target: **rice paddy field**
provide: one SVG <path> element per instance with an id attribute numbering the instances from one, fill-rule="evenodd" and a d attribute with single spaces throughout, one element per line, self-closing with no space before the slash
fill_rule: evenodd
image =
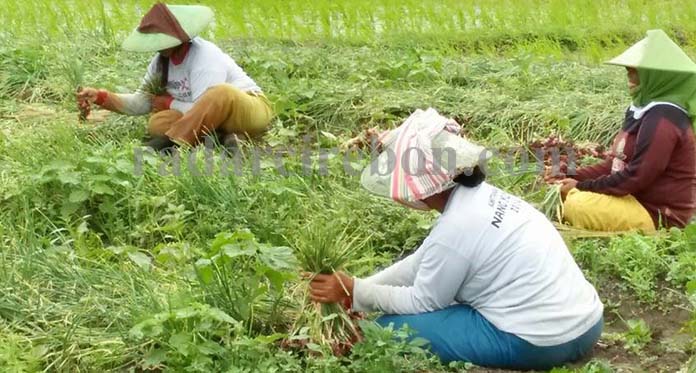
<path id="1" fill-rule="evenodd" d="M 307 332 L 293 323 L 303 318 L 305 282 L 299 277 L 298 249 L 315 245 L 355 245 L 357 254 L 346 258 L 345 269 L 356 276 L 365 276 L 413 250 L 426 235 L 437 215 L 408 210 L 362 191 L 356 171 L 368 163 L 364 156 L 347 158 L 328 151 L 370 127 L 393 128 L 417 108 L 433 107 L 461 123 L 469 137 L 494 149 L 523 149 L 531 142 L 551 136 L 608 145 L 620 127 L 628 99 L 625 70 L 600 64 L 641 38 L 647 29 L 663 28 L 692 56 L 696 56 L 696 2 L 627 0 L 480 0 L 198 1 L 215 9 L 217 22 L 202 36 L 221 46 L 259 83 L 275 106 L 277 116 L 262 143 L 266 156 L 240 158 L 233 172 L 223 172 L 222 149 L 184 151 L 179 169 L 170 159 L 139 152 L 148 119 L 93 112 L 89 121 L 79 122 L 74 96 L 78 86 L 95 86 L 126 93 L 137 88 L 151 56 L 121 51 L 120 43 L 154 2 L 130 0 L 0 0 L 0 372 L 182 371 L 189 372 L 412 372 L 489 371 L 463 363 L 444 365 L 408 337 L 411 331 L 376 328 L 368 319 L 360 322 L 364 340 L 340 357 L 322 343 L 288 348 Z M 683 230 L 664 230 L 653 236 L 635 234 L 586 236 L 563 230 L 572 254 L 603 299 L 607 326 L 591 357 L 552 372 L 694 372 L 696 344 L 696 222 Z M 544 200 L 546 189 L 533 170 L 507 169 L 499 157 L 492 165 L 490 182 L 537 204 Z"/>

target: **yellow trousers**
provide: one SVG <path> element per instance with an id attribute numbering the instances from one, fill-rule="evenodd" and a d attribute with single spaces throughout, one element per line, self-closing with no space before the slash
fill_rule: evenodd
<path id="1" fill-rule="evenodd" d="M 267 129 L 273 116 L 273 112 L 269 101 L 264 95 L 245 92 L 227 84 L 223 84 L 209 88 L 185 114 L 175 110 L 166 110 L 155 113 L 150 117 L 148 130 L 151 135 L 166 135 L 176 142 L 194 145 L 198 143 L 202 135 L 213 132 L 219 128 L 227 134 L 235 134 L 245 137 L 254 137 L 264 133 Z"/>
<path id="2" fill-rule="evenodd" d="M 648 211 L 631 195 L 620 197 L 571 189 L 564 202 L 564 220 L 574 227 L 589 230 L 611 232 L 639 230 L 647 233 L 655 231 L 654 223 Z"/>

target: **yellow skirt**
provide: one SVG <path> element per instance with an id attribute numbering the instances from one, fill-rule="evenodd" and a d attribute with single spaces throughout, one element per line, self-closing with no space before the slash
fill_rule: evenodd
<path id="1" fill-rule="evenodd" d="M 620 197 L 591 192 L 587 192 L 576 189 L 572 189 L 566 197 L 564 204 L 564 220 L 571 225 L 578 228 L 589 230 L 612 232 L 638 230 L 648 233 L 656 230 L 652 218 L 646 209 L 631 195 Z"/>

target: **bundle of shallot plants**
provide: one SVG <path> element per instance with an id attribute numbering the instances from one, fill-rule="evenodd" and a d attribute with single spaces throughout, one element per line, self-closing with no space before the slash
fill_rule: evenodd
<path id="1" fill-rule="evenodd" d="M 549 220 L 554 221 L 561 223 L 563 222 L 563 203 L 561 193 L 561 184 L 550 184 L 544 199 L 541 203 L 541 208 L 542 212 L 546 215 Z"/>
<path id="2" fill-rule="evenodd" d="M 328 304 L 322 304 L 312 301 L 310 297 L 309 283 L 301 284 L 300 292 L 302 299 L 302 305 L 293 326 L 286 344 L 292 347 L 305 347 L 318 353 L 323 348 L 328 348 L 336 355 L 344 355 L 362 338 L 355 317 L 341 304 L 334 303 Z M 325 221 L 320 224 L 310 224 L 303 229 L 295 243 L 296 256 L 303 270 L 310 274 L 309 282 L 317 274 L 332 274 L 343 269 L 353 258 L 357 258 L 366 246 L 368 241 L 366 236 L 354 233 L 349 233 L 348 226 Z M 349 297 L 349 291 L 344 285 L 344 290 Z"/>

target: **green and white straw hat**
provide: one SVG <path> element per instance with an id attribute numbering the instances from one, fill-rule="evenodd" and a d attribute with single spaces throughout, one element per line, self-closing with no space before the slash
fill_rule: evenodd
<path id="1" fill-rule="evenodd" d="M 696 65 L 680 47 L 673 41 L 669 37 L 663 30 L 658 29 L 647 31 L 647 36 L 632 46 L 620 55 L 605 63 L 615 65 L 635 68 L 690 73 L 696 73 Z"/>

